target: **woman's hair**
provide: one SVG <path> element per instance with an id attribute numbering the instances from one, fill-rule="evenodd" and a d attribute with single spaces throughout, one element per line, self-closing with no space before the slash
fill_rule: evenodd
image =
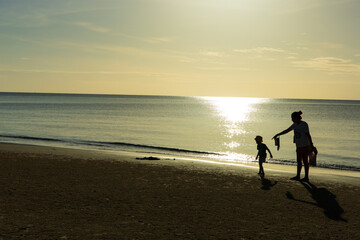
<path id="1" fill-rule="evenodd" d="M 297 111 L 299 112 L 293 112 L 291 115 L 292 118 L 296 119 L 300 119 L 301 120 L 302 119 L 301 114 L 302 116 L 302 111 Z"/>

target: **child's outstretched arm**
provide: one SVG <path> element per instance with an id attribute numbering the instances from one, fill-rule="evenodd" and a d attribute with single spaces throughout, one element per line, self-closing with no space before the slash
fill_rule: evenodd
<path id="1" fill-rule="evenodd" d="M 271 158 L 273 158 L 273 156 L 269 148 L 266 146 L 266 148 L 269 153 Z"/>

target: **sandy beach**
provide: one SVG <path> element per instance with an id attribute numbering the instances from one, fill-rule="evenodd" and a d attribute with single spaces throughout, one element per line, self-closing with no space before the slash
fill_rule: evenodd
<path id="1" fill-rule="evenodd" d="M 295 172 L 295 166 L 274 166 L 264 165 L 266 174 L 262 180 L 258 175 L 256 165 L 248 166 L 218 164 L 160 156 L 160 160 L 140 160 L 135 157 L 145 157 L 150 155 L 131 153 L 114 153 L 98 151 L 11 144 L 1 143 L 0 151 L 0 239 L 191 239 L 360 239 L 360 190 L 359 173 L 311 169 L 311 183 L 304 183 L 288 180 Z"/>

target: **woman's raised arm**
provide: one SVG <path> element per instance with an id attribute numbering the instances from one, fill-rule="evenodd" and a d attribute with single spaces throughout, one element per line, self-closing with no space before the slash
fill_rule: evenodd
<path id="1" fill-rule="evenodd" d="M 272 139 L 274 139 L 281 135 L 287 134 L 289 132 L 293 129 L 291 126 L 289 128 L 275 135 Z"/>

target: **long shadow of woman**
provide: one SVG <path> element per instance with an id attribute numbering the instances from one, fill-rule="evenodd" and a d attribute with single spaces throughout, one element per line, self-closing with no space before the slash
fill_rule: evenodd
<path id="1" fill-rule="evenodd" d="M 301 182 L 304 186 L 309 192 L 314 200 L 316 201 L 316 203 L 305 201 L 306 200 L 295 199 L 293 195 L 289 192 L 286 193 L 286 196 L 290 199 L 301 202 L 314 205 L 324 209 L 324 214 L 329 218 L 333 220 L 346 222 L 348 221 L 341 216 L 344 212 L 344 211 L 337 201 L 336 199 L 336 195 L 335 195 L 325 188 L 318 188 L 313 184 L 309 182 Z"/>

